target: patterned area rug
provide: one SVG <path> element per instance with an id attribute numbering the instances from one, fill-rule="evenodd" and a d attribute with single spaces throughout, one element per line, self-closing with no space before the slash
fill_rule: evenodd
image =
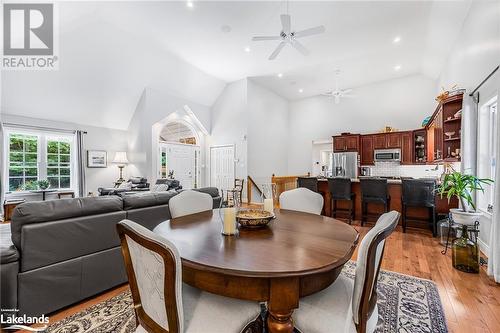
<path id="1" fill-rule="evenodd" d="M 407 333 L 447 333 L 446 321 L 437 288 L 432 281 L 387 271 L 380 271 L 378 283 L 378 302 L 379 318 L 376 333 L 396 332 Z M 135 330 L 135 319 L 132 307 L 132 300 L 128 291 L 64 319 L 49 326 L 45 332 L 60 333 L 78 333 L 82 332 L 97 333 L 129 333 Z M 349 261 L 345 266 L 342 272 L 345 276 L 354 279 L 355 262 Z M 205 332 L 209 333 L 222 333 L 220 332 Z"/>

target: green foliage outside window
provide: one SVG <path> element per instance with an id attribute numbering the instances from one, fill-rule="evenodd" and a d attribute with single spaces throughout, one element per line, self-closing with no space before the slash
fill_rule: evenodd
<path id="1" fill-rule="evenodd" d="M 51 188 L 71 188 L 71 145 L 70 141 L 66 139 L 52 138 L 47 137 L 47 141 L 44 140 L 45 136 L 40 136 L 13 133 L 9 135 L 8 168 L 8 191 L 26 191 L 38 189 L 38 180 L 40 176 L 46 177 L 49 183 Z M 39 154 L 40 149 L 42 156 L 45 156 L 45 161 L 41 161 L 42 157 Z M 45 147 L 38 147 L 45 143 Z"/>
<path id="2" fill-rule="evenodd" d="M 36 183 L 34 186 L 32 183 L 37 181 L 38 175 L 38 137 L 36 136 L 16 134 L 11 134 L 9 137 L 9 169 L 8 173 L 9 181 L 9 191 L 15 191 L 26 190 L 36 188 Z"/>

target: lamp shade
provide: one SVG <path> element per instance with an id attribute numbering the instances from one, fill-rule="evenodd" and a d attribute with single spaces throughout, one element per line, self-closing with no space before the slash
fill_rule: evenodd
<path id="1" fill-rule="evenodd" d="M 116 152 L 115 155 L 113 162 L 113 163 L 120 164 L 128 164 L 129 162 L 127 158 L 126 152 Z"/>

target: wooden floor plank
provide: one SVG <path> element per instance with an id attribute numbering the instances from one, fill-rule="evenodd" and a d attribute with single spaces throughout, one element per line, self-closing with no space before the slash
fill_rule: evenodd
<path id="1" fill-rule="evenodd" d="M 388 270 L 431 280 L 436 283 L 441 298 L 447 321 L 449 332 L 458 333 L 469 333 L 473 332 L 490 333 L 500 332 L 500 285 L 496 283 L 486 275 L 485 268 L 481 268 L 479 274 L 464 273 L 454 269 L 451 264 L 451 250 L 445 255 L 441 255 L 441 246 L 438 238 L 433 238 L 430 232 L 414 229 L 410 229 L 404 234 L 399 226 L 394 233 L 387 239 L 382 265 L 382 269 Z M 126 290 L 128 286 L 124 285 L 68 308 L 50 316 L 51 322 L 59 320 L 112 297 Z M 370 229 L 372 225 L 361 227 L 357 221 L 352 224 L 360 233 L 361 239 Z M 352 256 L 354 261 L 357 257 L 357 249 Z"/>

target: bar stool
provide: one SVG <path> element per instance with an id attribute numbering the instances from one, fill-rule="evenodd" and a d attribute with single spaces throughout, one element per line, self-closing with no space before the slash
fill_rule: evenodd
<path id="1" fill-rule="evenodd" d="M 349 178 L 328 178 L 328 187 L 330 192 L 331 198 L 331 217 L 336 217 L 336 212 L 348 212 L 349 220 L 349 224 L 351 224 L 355 214 L 354 205 L 355 193 L 352 192 L 351 181 Z M 341 209 L 337 208 L 337 200 L 349 201 L 349 209 Z"/>
<path id="2" fill-rule="evenodd" d="M 302 187 L 307 188 L 314 192 L 318 192 L 318 179 L 315 177 L 298 177 L 297 180 L 297 187 Z"/>
<path id="3" fill-rule="evenodd" d="M 436 212 L 435 195 L 436 181 L 433 179 L 402 179 L 402 216 L 403 232 L 406 232 L 407 220 L 418 221 L 425 221 L 429 222 L 434 238 L 437 234 Z M 407 216 L 407 207 L 424 207 L 428 208 L 430 217 L 427 219 L 422 219 Z"/>
<path id="4" fill-rule="evenodd" d="M 368 203 L 379 204 L 384 204 L 384 212 L 388 212 L 390 205 L 390 197 L 388 194 L 387 179 L 379 178 L 361 178 L 360 181 L 362 198 L 361 203 L 362 207 L 362 211 L 361 226 L 363 226 L 365 221 L 368 216 Z"/>

